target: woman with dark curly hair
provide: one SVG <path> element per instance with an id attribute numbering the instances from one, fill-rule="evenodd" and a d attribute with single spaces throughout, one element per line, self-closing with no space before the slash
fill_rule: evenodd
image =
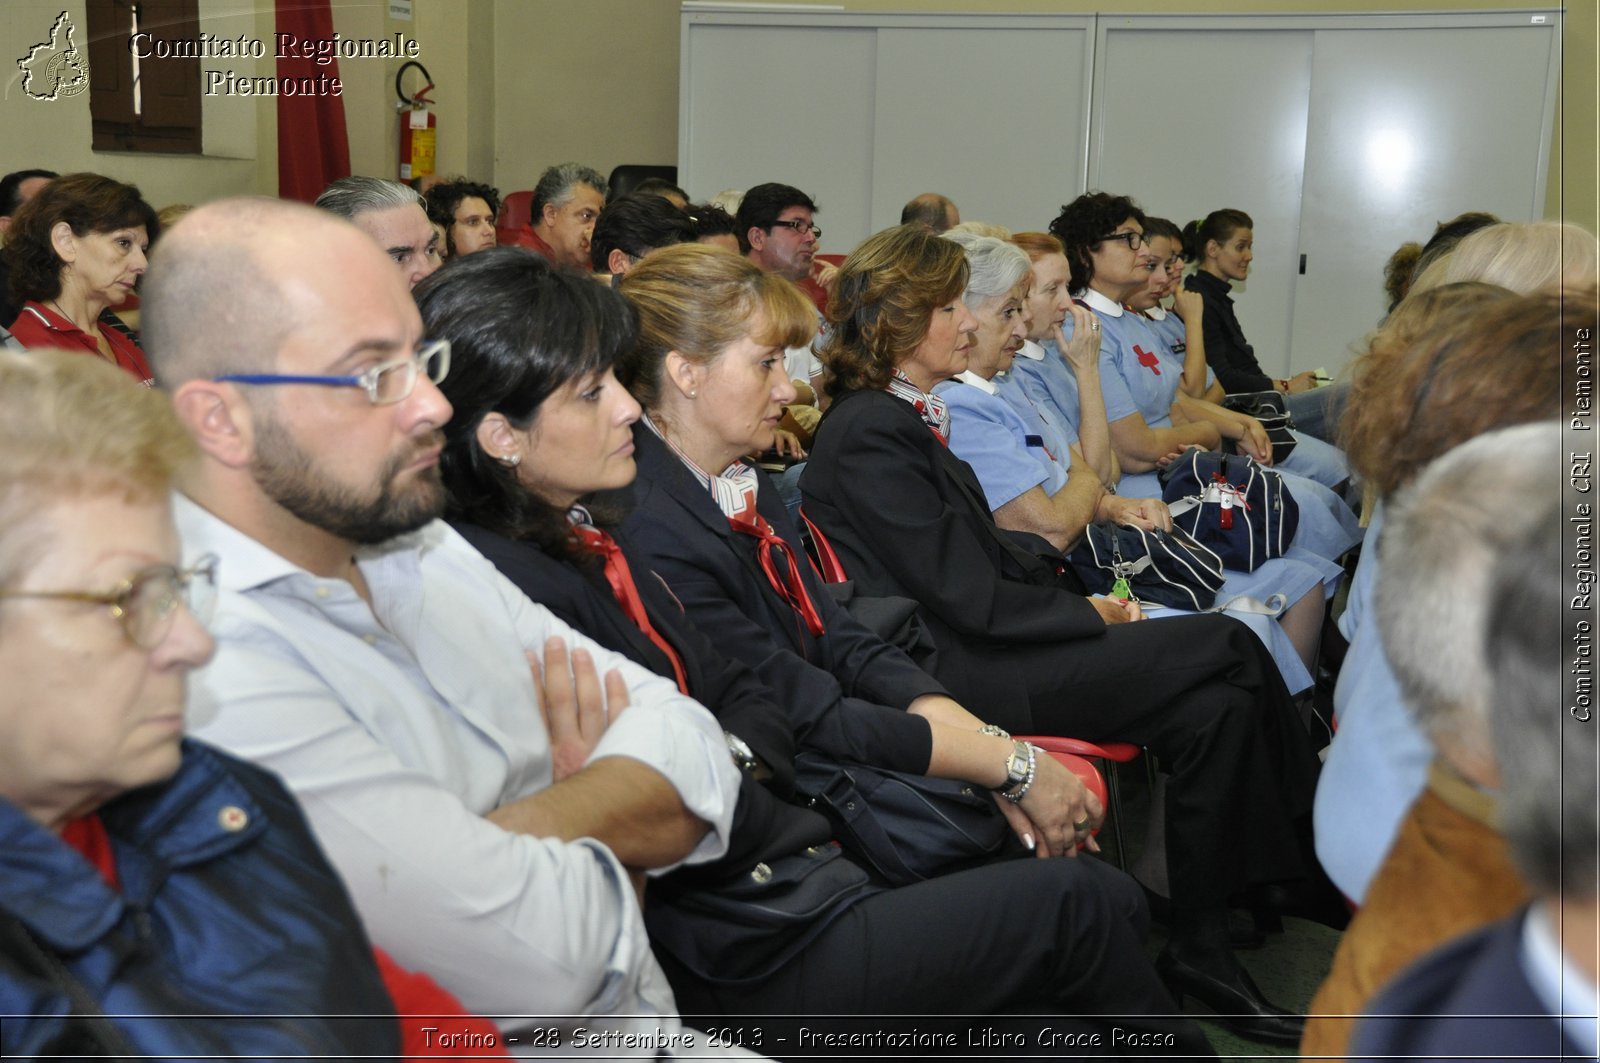
<path id="1" fill-rule="evenodd" d="M 948 447 L 948 410 L 933 388 L 966 369 L 977 322 L 962 300 L 969 270 L 961 246 L 916 226 L 903 226 L 871 236 L 844 261 L 828 314 L 834 329 L 821 353 L 830 370 L 832 399 L 801 485 L 806 513 L 825 531 L 859 593 L 910 597 L 939 643 L 938 676 L 987 718 L 1014 729 L 1140 743 L 1169 775 L 1165 795 L 1165 844 L 1172 910 L 1168 944 L 1156 963 L 1172 987 L 1208 1002 L 1246 1035 L 1268 1040 L 1295 1041 L 1301 1022 L 1266 1000 L 1231 953 L 1226 917 L 1228 897 L 1258 884 L 1297 878 L 1310 870 L 1299 855 L 1309 843 L 1303 821 L 1317 763 L 1274 664 L 1259 640 L 1238 622 L 1219 615 L 1180 616 L 1149 624 L 1119 600 L 1085 597 L 1063 582 L 1047 541 L 998 528 L 976 475 Z"/>
<path id="2" fill-rule="evenodd" d="M 159 218 L 135 187 L 94 173 L 77 173 L 54 179 L 15 214 L 3 252 L 8 258 L 12 295 L 23 307 L 10 331 L 26 348 L 52 347 L 95 354 L 124 368 L 148 386 L 154 382 L 146 357 L 132 336 L 101 318 L 108 308 L 125 302 L 146 269 L 146 253 L 160 232 Z"/>
<path id="3" fill-rule="evenodd" d="M 445 235 L 444 250 L 446 259 L 453 258 L 496 246 L 497 238 L 495 223 L 501 200 L 497 189 L 487 185 L 462 179 L 432 185 L 424 195 L 424 204 L 430 221 L 442 227 Z"/>

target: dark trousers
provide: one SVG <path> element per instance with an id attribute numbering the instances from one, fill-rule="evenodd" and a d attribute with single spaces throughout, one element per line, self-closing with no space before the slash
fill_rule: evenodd
<path id="1" fill-rule="evenodd" d="M 1173 1036 L 1176 1048 L 1209 1055 L 1204 1037 L 1179 1011 L 1155 974 L 1142 945 L 1149 917 L 1141 891 L 1129 877 L 1093 858 L 1013 859 L 878 893 L 854 905 L 788 964 L 762 981 L 719 986 L 690 973 L 664 954 L 660 955 L 685 1016 L 747 1017 L 752 1016 L 919 1016 L 1028 1014 L 1069 1018 L 1067 1022 L 1032 1020 L 1007 1026 L 1033 1039 L 1038 1028 L 1070 1029 L 1072 1015 L 1092 1021 L 1083 1029 L 1100 1029 L 1102 1047 L 1109 1047 L 1115 1015 L 1121 1028 Z M 763 1042 L 760 1051 L 781 1056 L 797 1046 Z"/>
<path id="2" fill-rule="evenodd" d="M 1247 627 L 1221 615 L 1198 615 L 1113 626 L 1100 638 L 1045 644 L 1020 644 L 983 650 L 986 668 L 1022 678 L 1028 691 L 1034 733 L 1141 744 L 1154 753 L 1170 777 L 1166 789 L 1166 842 L 1171 897 L 1177 907 L 1202 908 L 1222 904 L 1231 892 L 1251 884 L 1299 878 L 1308 870 L 1300 858 L 1319 763 L 1268 651 Z"/>

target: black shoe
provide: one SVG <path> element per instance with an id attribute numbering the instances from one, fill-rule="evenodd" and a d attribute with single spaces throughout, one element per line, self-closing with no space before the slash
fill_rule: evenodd
<path id="1" fill-rule="evenodd" d="M 1298 1045 L 1306 1020 L 1267 1001 L 1246 971 L 1234 961 L 1235 975 L 1225 979 L 1209 973 L 1173 956 L 1170 949 L 1164 949 L 1155 962 L 1158 975 L 1181 1007 L 1184 994 L 1194 997 L 1217 1012 L 1217 1021 L 1244 1037 L 1265 1042 Z"/>

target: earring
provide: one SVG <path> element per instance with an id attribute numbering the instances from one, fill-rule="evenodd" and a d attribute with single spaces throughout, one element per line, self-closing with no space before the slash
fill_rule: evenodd
<path id="1" fill-rule="evenodd" d="M 689 397 L 692 399 L 697 398 L 698 393 L 697 390 L 691 390 L 689 393 Z"/>
<path id="2" fill-rule="evenodd" d="M 521 458 L 520 454 L 514 453 L 497 456 L 496 460 L 506 467 L 513 468 L 519 465 Z"/>

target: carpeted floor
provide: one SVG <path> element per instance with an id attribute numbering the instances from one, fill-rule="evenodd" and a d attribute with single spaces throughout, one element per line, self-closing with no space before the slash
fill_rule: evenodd
<path id="1" fill-rule="evenodd" d="M 1267 998 L 1284 1008 L 1305 1012 L 1331 965 L 1341 933 L 1316 922 L 1290 917 L 1284 919 L 1284 933 L 1271 935 L 1262 949 L 1239 951 L 1237 955 Z M 1124 832 L 1133 858 L 1129 865 L 1149 885 L 1160 873 L 1158 866 L 1152 876 L 1149 862 L 1141 859 L 1151 834 L 1149 824 L 1150 791 L 1141 764 L 1135 763 L 1120 768 L 1121 803 L 1124 807 Z M 1205 1018 L 1212 1013 L 1206 1005 L 1187 999 L 1184 1011 L 1198 1019 L 1221 1059 L 1246 1059 L 1296 1056 L 1297 1048 L 1250 1041 Z M 1114 832 L 1108 829 L 1099 834 L 1105 858 L 1116 863 Z M 1153 959 L 1164 942 L 1164 928 L 1156 925 L 1147 944 Z"/>

